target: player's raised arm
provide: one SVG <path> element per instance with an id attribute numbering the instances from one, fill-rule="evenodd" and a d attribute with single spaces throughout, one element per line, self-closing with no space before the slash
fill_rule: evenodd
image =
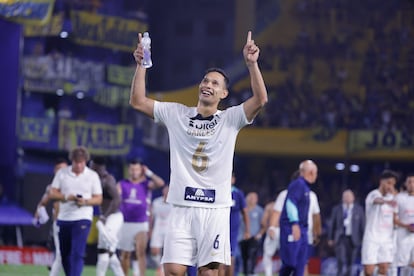
<path id="1" fill-rule="evenodd" d="M 130 105 L 135 109 L 153 118 L 154 100 L 147 97 L 146 94 L 146 85 L 145 81 L 146 69 L 142 66 L 143 54 L 143 49 L 141 44 L 142 36 L 140 32 L 138 35 L 138 42 L 137 47 L 133 54 L 136 62 L 136 70 L 132 81 L 131 88 L 130 101 Z"/>
<path id="2" fill-rule="evenodd" d="M 259 47 L 255 43 L 251 38 L 251 31 L 249 31 L 247 37 L 246 45 L 244 46 L 243 53 L 246 65 L 249 71 L 250 77 L 251 86 L 253 94 L 244 104 L 244 110 L 247 118 L 250 122 L 258 113 L 267 102 L 268 100 L 266 87 L 260 70 L 258 64 L 258 59 L 260 51 Z"/>

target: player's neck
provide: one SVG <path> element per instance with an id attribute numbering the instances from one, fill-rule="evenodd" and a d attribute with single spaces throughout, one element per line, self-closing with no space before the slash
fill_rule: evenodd
<path id="1" fill-rule="evenodd" d="M 203 117 L 207 117 L 213 115 L 217 112 L 218 109 L 216 105 L 206 105 L 200 102 L 199 102 L 197 106 L 197 113 L 201 115 Z"/>

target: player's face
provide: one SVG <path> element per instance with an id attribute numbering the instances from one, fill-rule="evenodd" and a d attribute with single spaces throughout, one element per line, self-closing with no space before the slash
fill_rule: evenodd
<path id="1" fill-rule="evenodd" d="M 384 194 L 394 194 L 395 192 L 396 179 L 392 177 L 393 178 L 388 178 L 380 180 L 380 188 Z"/>
<path id="2" fill-rule="evenodd" d="M 348 204 L 352 204 L 354 201 L 354 197 L 353 193 L 349 191 L 345 191 L 343 194 L 343 203 Z"/>
<path id="3" fill-rule="evenodd" d="M 86 166 L 86 160 L 77 160 L 75 161 L 76 160 L 72 161 L 72 170 L 75 174 L 79 174 L 83 172 Z"/>
<path id="4" fill-rule="evenodd" d="M 409 178 L 408 176 L 405 183 L 407 191 L 409 194 L 414 194 L 414 176 L 410 176 Z"/>
<path id="5" fill-rule="evenodd" d="M 199 85 L 199 100 L 204 103 L 209 104 L 214 103 L 218 103 L 222 99 L 223 99 L 227 96 L 228 92 L 226 88 L 224 76 L 217 72 L 210 72 L 206 74 Z"/>
<path id="6" fill-rule="evenodd" d="M 131 180 L 136 180 L 140 178 L 142 176 L 143 172 L 143 168 L 141 164 L 130 164 L 128 170 L 129 176 Z"/>
<path id="7" fill-rule="evenodd" d="M 315 183 L 318 175 L 318 171 L 316 166 L 315 168 L 311 169 L 313 170 L 310 170 L 309 174 L 310 178 L 309 180 L 311 181 L 308 181 L 312 184 Z"/>

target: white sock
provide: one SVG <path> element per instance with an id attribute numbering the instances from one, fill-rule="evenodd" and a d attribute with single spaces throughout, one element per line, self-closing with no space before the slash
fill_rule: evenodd
<path id="1" fill-rule="evenodd" d="M 51 269 L 49 275 L 50 276 L 59 276 L 61 271 L 62 271 L 63 267 L 62 268 L 62 263 L 60 254 L 57 254 L 55 257 L 54 261 L 51 267 Z"/>
<path id="2" fill-rule="evenodd" d="M 110 258 L 110 262 L 109 264 L 115 276 L 124 276 L 124 271 L 123 273 L 122 267 L 117 255 L 114 253 Z"/>
<path id="3" fill-rule="evenodd" d="M 137 260 L 133 260 L 132 263 L 132 268 L 134 276 L 139 276 L 139 269 L 138 262 Z"/>
<path id="4" fill-rule="evenodd" d="M 264 254 L 263 257 L 263 264 L 265 275 L 266 276 L 272 276 L 273 273 L 272 268 L 272 256 L 270 256 L 266 254 Z"/>
<path id="5" fill-rule="evenodd" d="M 96 268 L 96 276 L 105 276 L 109 263 L 109 253 L 100 253 L 102 254 L 98 254 L 98 258 Z"/>

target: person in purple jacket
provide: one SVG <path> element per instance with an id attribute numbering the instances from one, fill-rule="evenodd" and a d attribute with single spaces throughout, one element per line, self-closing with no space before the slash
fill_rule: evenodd
<path id="1" fill-rule="evenodd" d="M 307 251 L 308 249 L 308 213 L 310 201 L 310 189 L 309 185 L 315 183 L 318 173 L 317 165 L 311 160 L 305 160 L 299 164 L 299 177 L 295 179 L 289 184 L 286 198 L 283 207 L 280 219 L 280 256 L 282 263 L 279 276 L 303 276 L 308 257 Z"/>
<path id="2" fill-rule="evenodd" d="M 146 258 L 145 251 L 148 243 L 149 221 L 149 210 L 151 198 L 151 190 L 162 187 L 166 184 L 163 179 L 154 173 L 138 159 L 132 159 L 128 165 L 128 178 L 118 182 L 118 190 L 121 196 L 121 204 L 120 208 L 124 218 L 124 223 L 121 229 L 118 246 L 120 250 L 121 265 L 124 271 L 125 275 L 129 275 L 131 253 L 135 250 L 138 261 L 139 269 L 139 275 L 145 275 L 146 267 Z"/>

